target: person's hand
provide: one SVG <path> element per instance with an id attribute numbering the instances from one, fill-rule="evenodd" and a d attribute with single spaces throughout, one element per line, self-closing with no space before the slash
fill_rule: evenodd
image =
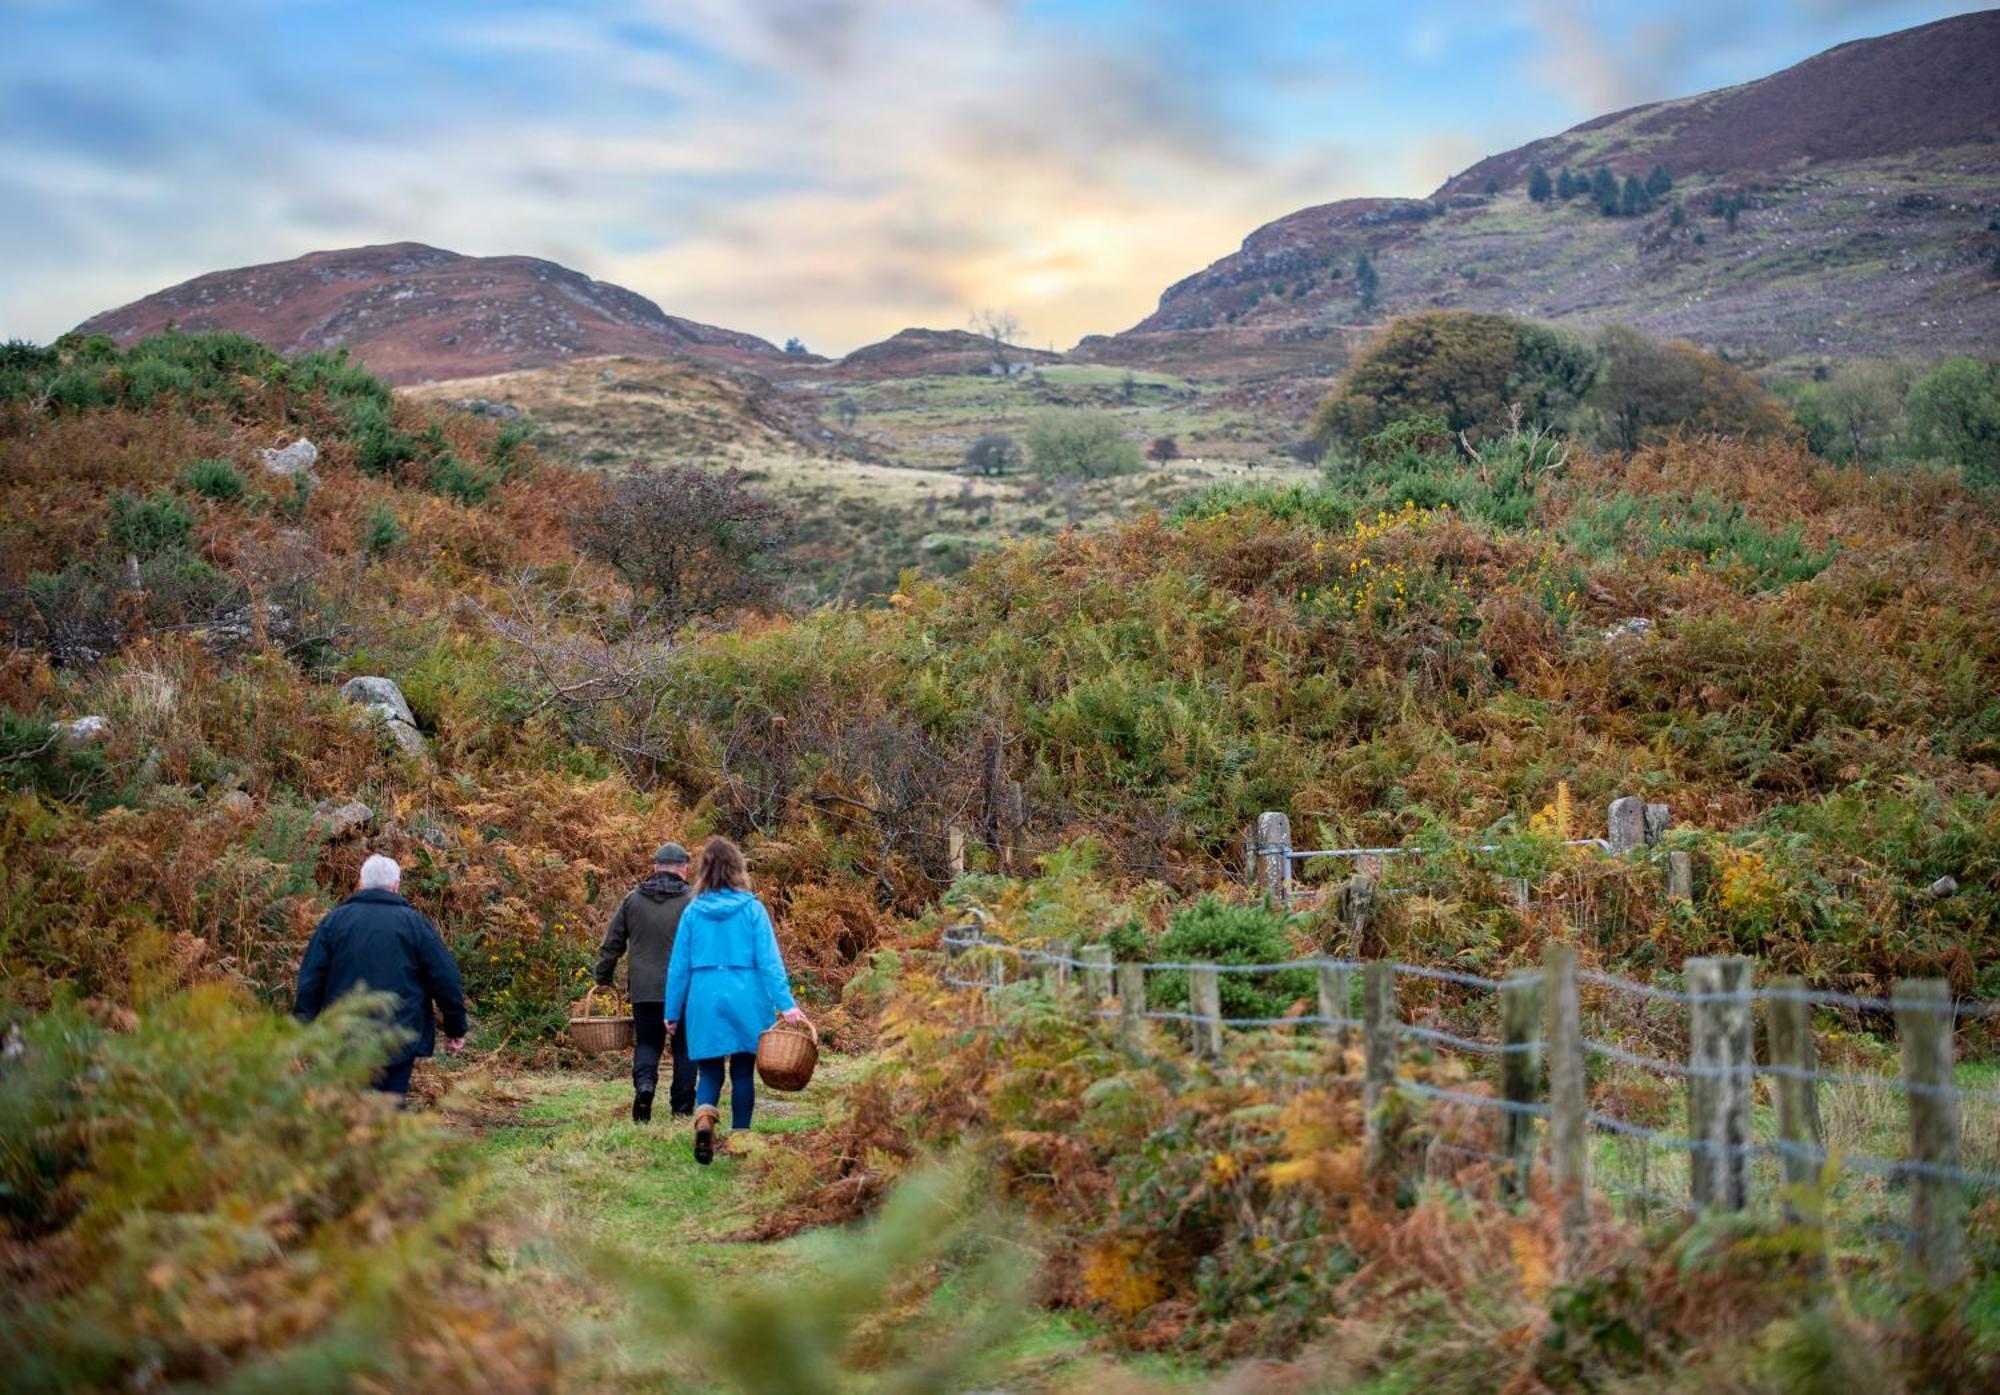
<path id="1" fill-rule="evenodd" d="M 806 1016 L 797 1006 L 784 1011 L 781 1015 L 784 1020 L 791 1023 L 802 1025 L 807 1022 Z"/>
<path id="2" fill-rule="evenodd" d="M 665 1031 L 667 1036 L 671 1038 L 675 1032 L 677 1027 L 677 1023 L 672 1021 L 665 1022 Z"/>
<path id="3" fill-rule="evenodd" d="M 447 1053 L 454 1056 L 460 1054 L 464 1048 L 465 1038 L 461 1037 L 453 1037 L 446 1040 L 445 1045 Z"/>

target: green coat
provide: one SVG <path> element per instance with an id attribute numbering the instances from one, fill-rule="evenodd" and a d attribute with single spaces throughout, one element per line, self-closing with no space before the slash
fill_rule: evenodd
<path id="1" fill-rule="evenodd" d="M 629 952 L 628 998 L 635 1003 L 663 1002 L 665 994 L 665 978 L 683 911 L 692 893 L 687 881 L 671 874 L 655 874 L 646 878 L 623 900 L 613 916 L 601 946 L 593 977 L 599 986 L 611 986 L 619 958 Z"/>

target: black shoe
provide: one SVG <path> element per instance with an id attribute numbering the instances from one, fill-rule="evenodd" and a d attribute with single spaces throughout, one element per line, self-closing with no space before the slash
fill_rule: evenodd
<path id="1" fill-rule="evenodd" d="M 712 1161 L 714 1150 L 714 1131 L 718 1118 L 716 1111 L 704 1109 L 697 1112 L 694 1134 L 694 1158 L 699 1165 L 708 1166 Z"/>
<path id="2" fill-rule="evenodd" d="M 632 1107 L 632 1120 L 636 1123 L 647 1123 L 651 1121 L 654 1096 L 653 1091 L 637 1091 L 634 1096 Z"/>

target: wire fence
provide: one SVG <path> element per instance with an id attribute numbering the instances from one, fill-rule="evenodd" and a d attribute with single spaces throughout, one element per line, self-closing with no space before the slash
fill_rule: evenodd
<path id="1" fill-rule="evenodd" d="M 1948 1273 L 1962 1253 L 1964 1212 L 1973 1201 L 2000 1193 L 2000 1091 L 1959 1078 L 1952 1057 L 1952 1023 L 2000 1014 L 2000 1004 L 1954 1001 L 1940 983 L 1910 982 L 1881 999 L 1812 990 L 1790 979 L 1752 987 L 1747 959 L 1690 960 L 1680 987 L 1648 984 L 1576 967 L 1573 948 L 1552 945 L 1541 969 L 1502 979 L 1440 966 L 1331 957 L 1262 964 L 1114 963 L 1106 946 L 1014 945 L 989 938 L 977 921 L 945 931 L 946 982 L 988 992 L 1026 978 L 1052 978 L 1095 1018 L 1117 1021 L 1128 1046 L 1138 1044 L 1139 1023 L 1171 1024 L 1200 1055 L 1220 1059 L 1228 1032 L 1303 1031 L 1366 1046 L 1365 1087 L 1372 1104 L 1389 1089 L 1445 1110 L 1423 1149 L 1430 1175 L 1521 1193 L 1538 1168 L 1583 1194 L 1598 1192 L 1643 1217 L 1756 1207 L 1811 1214 L 1855 1243 L 1900 1240 L 1929 1268 Z M 1814 1011 L 1890 1013 L 1898 1034 L 1903 1069 L 1895 1074 L 1819 1068 L 1810 1016 Z M 1622 998 L 1678 1012 L 1687 1045 L 1683 1059 L 1653 1054 L 1583 1031 L 1584 997 L 1600 1012 Z M 1280 1016 L 1232 1016 L 1222 1012 L 1219 986 L 1225 977 L 1309 970 L 1317 981 L 1317 1003 Z M 1500 1079 L 1443 1083 L 1401 1073 L 1449 1055 L 1494 1064 Z M 1186 975 L 1186 1001 L 1155 999 L 1155 974 Z"/>

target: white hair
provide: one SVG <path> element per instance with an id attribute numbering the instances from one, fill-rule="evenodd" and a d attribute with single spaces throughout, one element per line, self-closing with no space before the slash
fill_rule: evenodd
<path id="1" fill-rule="evenodd" d="M 396 890 L 400 883 L 401 871 L 400 865 L 392 858 L 385 855 L 377 854 L 367 858 L 361 866 L 359 876 L 359 889 L 364 890 Z"/>

